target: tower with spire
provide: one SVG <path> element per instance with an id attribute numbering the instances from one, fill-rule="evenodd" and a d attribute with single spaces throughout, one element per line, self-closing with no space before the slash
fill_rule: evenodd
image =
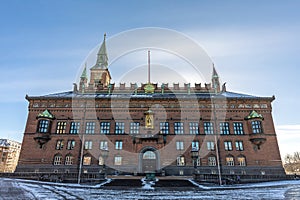
<path id="1" fill-rule="evenodd" d="M 80 92 L 86 92 L 90 91 L 90 92 L 105 88 L 110 84 L 111 77 L 110 73 L 108 69 L 108 58 L 106 46 L 106 34 L 104 34 L 104 38 L 102 43 L 97 54 L 97 59 L 95 64 L 90 70 L 90 79 L 88 84 L 87 70 L 85 65 L 85 67 L 80 78 L 80 82 L 79 89 Z"/>
<path id="2" fill-rule="evenodd" d="M 215 93 L 219 93 L 220 91 L 220 85 L 219 76 L 215 68 L 214 63 L 213 65 L 212 80 L 212 89 L 213 89 Z"/>

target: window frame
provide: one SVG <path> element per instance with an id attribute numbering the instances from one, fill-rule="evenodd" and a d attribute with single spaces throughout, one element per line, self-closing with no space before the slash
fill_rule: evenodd
<path id="1" fill-rule="evenodd" d="M 245 134 L 244 130 L 244 126 L 242 122 L 233 122 L 233 127 L 235 136 L 236 135 L 244 135 Z"/>
<path id="2" fill-rule="evenodd" d="M 123 122 L 115 122 L 115 134 L 125 134 L 125 123 Z"/>
<path id="3" fill-rule="evenodd" d="M 131 122 L 130 125 L 130 133 L 131 135 L 135 135 L 140 133 L 140 122 Z"/>
<path id="4" fill-rule="evenodd" d="M 56 132 L 54 133 L 59 134 L 66 134 L 66 132 L 67 122 L 65 121 L 58 121 L 56 125 Z"/>
<path id="5" fill-rule="evenodd" d="M 185 134 L 184 133 L 184 122 L 174 122 L 174 134 L 179 135 Z"/>
<path id="6" fill-rule="evenodd" d="M 220 121 L 219 126 L 220 135 L 229 135 L 230 133 L 230 126 L 229 122 L 221 122 Z"/>
<path id="7" fill-rule="evenodd" d="M 49 133 L 50 131 L 50 122 L 51 124 L 50 120 L 46 119 L 42 119 L 38 120 L 37 132 L 40 133 Z"/>
<path id="8" fill-rule="evenodd" d="M 95 131 L 96 123 L 92 121 L 87 121 L 89 122 L 86 122 L 85 130 L 85 134 L 95 134 Z"/>
<path id="9" fill-rule="evenodd" d="M 80 130 L 80 122 L 74 121 L 73 120 L 70 124 L 70 129 L 69 133 L 72 134 L 79 134 Z"/>
<path id="10" fill-rule="evenodd" d="M 106 134 L 104 135 L 109 134 L 110 134 L 110 122 L 104 121 L 102 122 L 100 122 L 100 134 Z"/>
<path id="11" fill-rule="evenodd" d="M 163 134 L 170 134 L 169 123 L 170 122 L 160 122 L 160 133 Z"/>
<path id="12" fill-rule="evenodd" d="M 212 122 L 203 122 L 204 132 L 205 135 L 213 135 L 215 131 L 214 128 L 214 123 Z"/>

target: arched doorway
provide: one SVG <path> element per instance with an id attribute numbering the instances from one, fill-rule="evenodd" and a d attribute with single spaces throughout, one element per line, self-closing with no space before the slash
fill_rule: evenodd
<path id="1" fill-rule="evenodd" d="M 157 156 L 155 152 L 151 150 L 146 150 L 142 155 L 142 172 L 153 172 L 157 170 Z"/>

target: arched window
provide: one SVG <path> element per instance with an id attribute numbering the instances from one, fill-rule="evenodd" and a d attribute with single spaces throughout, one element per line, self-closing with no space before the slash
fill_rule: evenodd
<path id="1" fill-rule="evenodd" d="M 98 160 L 99 164 L 100 165 L 104 165 L 104 158 L 101 156 L 99 156 L 99 162 Z"/>
<path id="2" fill-rule="evenodd" d="M 245 157 L 241 155 L 242 156 L 238 156 L 237 161 L 239 166 L 246 166 L 246 158 Z"/>
<path id="3" fill-rule="evenodd" d="M 67 154 L 69 155 L 66 155 L 65 160 L 65 165 L 73 165 L 74 159 L 74 158 L 71 154 Z"/>
<path id="4" fill-rule="evenodd" d="M 91 159 L 92 159 L 90 155 L 86 154 L 88 155 L 84 155 L 83 158 L 83 165 L 91 165 Z"/>
<path id="5" fill-rule="evenodd" d="M 146 151 L 143 155 L 143 159 L 156 159 L 156 156 L 154 152 L 152 151 Z"/>
<path id="6" fill-rule="evenodd" d="M 234 166 L 234 157 L 230 155 L 228 156 L 226 156 L 226 165 L 229 166 Z"/>
<path id="7" fill-rule="evenodd" d="M 57 154 L 54 156 L 53 163 L 55 165 L 61 165 L 62 163 L 62 155 L 61 154 Z"/>
<path id="8" fill-rule="evenodd" d="M 185 157 L 181 155 L 182 156 L 178 156 L 177 159 L 177 166 L 185 166 Z"/>
<path id="9" fill-rule="evenodd" d="M 216 166 L 216 157 L 213 155 L 212 155 L 208 157 L 208 166 Z"/>

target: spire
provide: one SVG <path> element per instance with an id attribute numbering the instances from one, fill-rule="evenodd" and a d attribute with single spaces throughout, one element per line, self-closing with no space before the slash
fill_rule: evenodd
<path id="1" fill-rule="evenodd" d="M 219 76 L 215 68 L 214 64 L 213 62 L 213 66 L 212 79 L 212 88 L 214 89 L 215 93 L 220 92 L 220 87 Z"/>
<path id="2" fill-rule="evenodd" d="M 106 47 L 106 32 L 104 35 L 104 38 L 100 48 L 97 55 L 97 59 L 96 64 L 90 69 L 107 69 L 108 65 L 108 59 Z"/>
<path id="3" fill-rule="evenodd" d="M 86 64 L 85 63 L 85 67 L 80 78 L 83 79 L 88 79 L 86 68 Z"/>

